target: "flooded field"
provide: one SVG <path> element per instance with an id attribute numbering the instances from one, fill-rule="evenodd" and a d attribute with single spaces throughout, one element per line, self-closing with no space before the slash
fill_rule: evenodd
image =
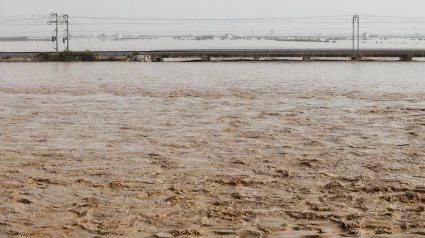
<path id="1" fill-rule="evenodd" d="M 352 40 L 341 40 L 325 42 L 279 41 L 253 38 L 248 40 L 243 39 L 227 40 L 220 40 L 218 37 L 213 40 L 196 40 L 193 38 L 189 38 L 181 40 L 172 39 L 171 37 L 158 37 L 160 38 L 146 39 L 120 40 L 119 41 L 107 40 L 101 40 L 96 38 L 82 39 L 74 39 L 70 40 L 70 49 L 73 51 L 83 51 L 87 50 L 94 51 L 105 51 L 109 50 L 116 51 L 149 51 L 153 50 L 188 49 L 344 49 L 348 50 L 352 49 Z M 425 41 L 420 38 L 393 38 L 389 39 L 377 38 L 366 40 L 360 42 L 360 49 L 424 49 Z M 54 51 L 54 45 L 49 41 L 25 41 L 21 42 L 15 41 L 2 41 L 0 45 L 0 52 L 41 52 L 45 51 L 49 52 Z M 65 49 L 65 44 L 59 44 L 60 51 Z"/>
<path id="2" fill-rule="evenodd" d="M 0 237 L 17 236 L 40 237 L 196 237 L 337 237 L 341 236 L 366 237 L 418 237 L 425 234 L 425 99 L 424 64 L 417 62 L 291 62 L 127 63 L 105 62 L 98 63 L 1 63 L 0 71 Z"/>

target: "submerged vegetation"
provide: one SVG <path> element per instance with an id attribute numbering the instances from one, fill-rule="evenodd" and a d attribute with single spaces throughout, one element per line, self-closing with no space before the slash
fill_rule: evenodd
<path id="1" fill-rule="evenodd" d="M 79 52 L 65 51 L 59 53 L 58 56 L 59 61 L 65 62 L 80 61 L 97 61 L 98 59 L 98 53 L 90 52 L 91 51 Z"/>
<path id="2" fill-rule="evenodd" d="M 49 53 L 40 53 L 37 55 L 37 59 L 41 61 L 50 61 L 52 58 L 53 54 Z"/>
<path id="3" fill-rule="evenodd" d="M 84 62 L 107 61 L 140 61 L 138 58 L 140 52 L 133 52 L 132 55 L 120 56 L 116 56 L 112 55 L 108 56 L 102 56 L 97 52 L 85 51 L 83 52 L 65 51 L 57 54 L 55 53 L 50 53 L 44 52 L 37 55 L 34 60 L 44 62 Z"/>
<path id="4" fill-rule="evenodd" d="M 39 53 L 36 57 L 38 61 L 53 61 L 64 62 L 83 61 L 97 61 L 99 60 L 98 53 L 93 52 L 89 51 L 81 52 L 65 51 L 57 54 L 49 53 Z"/>
<path id="5" fill-rule="evenodd" d="M 146 62 L 150 61 L 150 55 L 141 55 L 140 52 L 135 51 L 133 52 L 128 52 L 126 55 L 113 53 L 107 54 L 101 54 L 100 52 L 84 51 L 64 51 L 58 53 L 50 52 L 46 52 L 22 54 L 18 53 L 2 54 L 0 52 L 0 62 L 86 62 L 109 61 Z"/>

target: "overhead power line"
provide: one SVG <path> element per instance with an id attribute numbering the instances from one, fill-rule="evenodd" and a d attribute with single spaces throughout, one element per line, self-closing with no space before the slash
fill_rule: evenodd
<path id="1" fill-rule="evenodd" d="M 337 16 L 322 16 L 300 17 L 290 17 L 268 18 L 195 18 L 191 19 L 187 18 L 131 18 L 105 17 L 72 17 L 78 20 L 78 25 L 122 25 L 145 24 L 266 24 L 264 23 L 270 24 L 285 23 L 289 24 L 300 23 L 310 23 L 312 24 L 317 23 L 321 24 L 326 23 L 350 23 L 352 20 L 352 15 L 341 15 Z M 362 15 L 362 23 L 425 23 L 425 18 L 417 17 L 400 17 L 384 16 Z"/>
<path id="2" fill-rule="evenodd" d="M 40 18 L 33 18 L 17 19 L 12 19 L 4 20 L 0 19 L 0 23 L 8 23 L 15 22 L 30 21 L 34 21 L 41 20 L 45 21 L 46 18 L 44 17 Z"/>
<path id="3" fill-rule="evenodd" d="M 0 35 L 10 35 L 25 34 L 38 34 L 45 33 L 49 33 L 52 31 L 34 31 L 32 32 L 20 32 L 4 33 L 0 33 Z"/>
<path id="4" fill-rule="evenodd" d="M 84 33 L 81 28 L 79 28 L 77 24 L 72 20 L 71 21 L 72 24 L 70 25 L 78 30 L 76 31 L 83 36 L 85 41 L 88 43 L 89 47 L 92 47 L 92 49 L 96 49 L 96 48 L 92 42 L 91 43 L 90 38 L 87 37 Z"/>
<path id="5" fill-rule="evenodd" d="M 107 18 L 85 17 L 76 17 L 73 19 L 79 20 L 78 23 L 80 25 L 123 25 L 146 24 L 260 24 L 291 23 L 350 23 L 350 16 L 327 16 L 325 17 L 307 17 L 285 18 L 242 18 L 238 19 L 236 18 L 232 19 L 228 18 L 216 19 L 187 19 L 165 18 L 161 19 L 135 18 Z"/>
<path id="6" fill-rule="evenodd" d="M 343 18 L 348 18 L 353 17 L 350 15 L 336 15 L 332 16 L 319 16 L 299 17 L 295 17 L 273 18 L 222 18 L 130 18 L 108 17 L 81 17 L 83 16 L 72 17 L 75 19 L 88 19 L 107 20 L 190 20 L 206 20 L 204 21 L 213 20 L 227 20 L 231 21 L 238 20 L 263 20 L 284 19 L 322 19 Z"/>
<path id="7" fill-rule="evenodd" d="M 13 20 L 26 19 L 43 18 L 44 18 L 44 19 L 50 15 L 46 14 L 44 15 L 30 15 L 14 16 L 0 16 L 0 20 Z"/>

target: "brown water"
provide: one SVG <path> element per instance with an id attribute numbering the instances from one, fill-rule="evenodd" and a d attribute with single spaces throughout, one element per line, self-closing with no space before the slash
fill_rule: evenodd
<path id="1" fill-rule="evenodd" d="M 425 68 L 423 63 L 346 62 L 206 63 L 108 63 L 0 63 L 0 236 L 60 237 L 115 236 L 140 237 L 206 236 L 221 237 L 329 237 L 352 235 L 365 237 L 412 236 L 425 234 L 425 147 Z"/>

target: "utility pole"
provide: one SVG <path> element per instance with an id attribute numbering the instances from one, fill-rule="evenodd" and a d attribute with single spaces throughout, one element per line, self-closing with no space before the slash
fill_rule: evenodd
<path id="1" fill-rule="evenodd" d="M 69 48 L 69 15 L 65 14 L 63 14 L 60 16 L 60 20 L 59 23 L 62 24 L 66 24 L 66 38 L 63 39 L 63 43 L 65 43 L 65 39 L 67 42 L 66 49 L 67 51 L 71 50 Z"/>
<path id="2" fill-rule="evenodd" d="M 55 13 L 56 17 L 56 22 L 55 20 L 56 26 L 56 51 L 58 54 L 59 49 L 58 36 L 58 15 L 56 14 Z"/>
<path id="3" fill-rule="evenodd" d="M 355 54 L 355 27 L 356 15 L 354 15 L 353 18 L 353 28 L 352 41 L 353 47 L 352 45 L 353 54 L 353 58 Z"/>
<path id="4" fill-rule="evenodd" d="M 48 24 L 50 25 L 55 24 L 56 28 L 55 29 L 55 37 L 52 37 L 52 42 L 56 41 L 56 47 L 55 49 L 57 54 L 59 52 L 58 37 L 58 14 L 56 13 L 51 13 L 49 16 Z"/>
<path id="5" fill-rule="evenodd" d="M 358 30 L 357 28 L 358 33 L 357 31 L 358 39 L 357 54 L 359 54 L 360 46 L 360 17 L 361 16 L 357 15 L 357 22 Z"/>
<path id="6" fill-rule="evenodd" d="M 69 51 L 70 50 L 69 45 L 69 17 L 70 16 L 66 15 L 66 19 L 67 29 L 67 50 Z"/>
<path id="7" fill-rule="evenodd" d="M 357 21 L 357 54 L 359 53 L 360 45 L 360 16 L 358 15 L 354 15 L 353 18 L 353 33 L 352 37 L 353 49 L 353 57 L 356 53 L 355 46 L 355 24 Z"/>

